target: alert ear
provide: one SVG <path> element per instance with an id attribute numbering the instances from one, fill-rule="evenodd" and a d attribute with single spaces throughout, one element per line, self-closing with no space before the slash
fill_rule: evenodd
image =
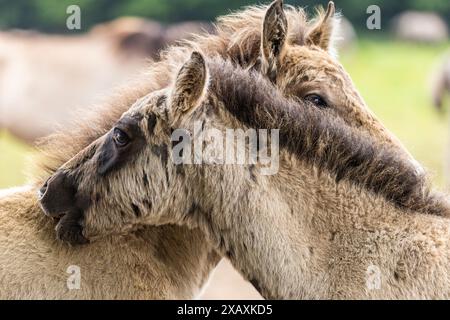
<path id="1" fill-rule="evenodd" d="M 288 23 L 283 7 L 283 0 L 275 0 L 268 8 L 265 15 L 262 28 L 261 51 L 262 60 L 261 71 L 267 75 L 271 81 L 275 81 L 280 62 L 286 45 L 288 30 Z"/>
<path id="2" fill-rule="evenodd" d="M 330 52 L 332 43 L 333 33 L 335 26 L 336 21 L 335 17 L 335 7 L 334 2 L 330 1 L 328 4 L 326 12 L 323 12 L 323 9 L 319 10 L 318 15 L 317 22 L 312 26 L 311 31 L 307 34 L 306 41 L 307 45 L 315 45 L 323 49 Z"/>
<path id="3" fill-rule="evenodd" d="M 190 59 L 184 63 L 177 75 L 171 94 L 171 105 L 174 112 L 178 114 L 185 113 L 196 107 L 200 103 L 207 84 L 207 70 L 204 58 L 199 52 L 194 51 L 191 55 Z"/>

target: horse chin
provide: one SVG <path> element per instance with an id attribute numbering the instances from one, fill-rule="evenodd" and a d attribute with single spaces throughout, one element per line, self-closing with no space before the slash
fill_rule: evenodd
<path id="1" fill-rule="evenodd" d="M 60 217 L 55 229 L 56 231 L 57 239 L 68 244 L 73 246 L 89 244 L 90 240 L 84 236 L 83 231 L 83 227 L 78 219 L 72 219 L 70 215 L 65 215 Z"/>

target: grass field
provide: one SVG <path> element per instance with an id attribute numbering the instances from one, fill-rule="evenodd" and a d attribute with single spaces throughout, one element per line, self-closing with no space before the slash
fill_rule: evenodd
<path id="1" fill-rule="evenodd" d="M 444 185 L 443 167 L 449 134 L 447 114 L 440 114 L 432 107 L 430 93 L 430 78 L 432 72 L 439 64 L 448 46 L 433 47 L 386 41 L 361 42 L 357 51 L 341 58 L 343 63 L 355 82 L 357 87 L 369 106 L 377 115 L 384 124 L 388 128 L 405 144 L 407 148 L 430 172 L 435 182 L 440 186 Z"/>
<path id="2" fill-rule="evenodd" d="M 0 188 L 15 186 L 23 184 L 25 181 L 25 169 L 27 166 L 27 162 L 32 151 L 31 148 L 13 137 L 4 131 L 0 131 Z"/>
<path id="3" fill-rule="evenodd" d="M 421 46 L 377 40 L 378 41 L 363 41 L 351 52 L 341 56 L 341 60 L 355 82 L 360 92 L 370 107 L 378 116 L 386 126 L 400 138 L 415 157 L 429 169 L 437 185 L 443 186 L 444 181 L 442 169 L 447 141 L 449 134 L 447 116 L 438 114 L 432 107 L 430 101 L 428 80 L 432 69 L 445 51 L 445 46 L 435 47 Z M 22 184 L 25 180 L 24 171 L 31 149 L 4 132 L 0 132 L 0 188 Z"/>

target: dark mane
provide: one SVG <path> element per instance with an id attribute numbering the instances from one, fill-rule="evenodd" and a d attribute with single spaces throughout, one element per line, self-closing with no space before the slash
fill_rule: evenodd
<path id="1" fill-rule="evenodd" d="M 398 156 L 397 152 L 390 146 L 379 144 L 367 134 L 348 126 L 343 120 L 307 103 L 286 98 L 264 78 L 255 72 L 249 76 L 248 71 L 237 68 L 222 60 L 214 59 L 209 62 L 212 89 L 224 103 L 230 113 L 241 122 L 252 128 L 280 129 L 280 147 L 294 154 L 300 159 L 327 171 L 333 175 L 336 181 L 346 180 L 382 196 L 400 208 L 431 214 L 442 215 L 450 210 L 443 196 L 430 190 L 427 178 L 423 173 L 419 173 L 411 163 Z"/>

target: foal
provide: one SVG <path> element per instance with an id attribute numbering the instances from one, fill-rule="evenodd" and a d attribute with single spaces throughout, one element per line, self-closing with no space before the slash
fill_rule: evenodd
<path id="1" fill-rule="evenodd" d="M 228 257 L 235 267 L 267 298 L 445 298 L 450 296 L 450 254 L 448 244 L 450 223 L 439 215 L 449 215 L 449 205 L 441 195 L 429 190 L 425 179 L 412 163 L 399 156 L 396 149 L 386 144 L 381 144 L 309 102 L 296 102 L 285 98 L 261 75 L 244 71 L 220 60 L 209 61 L 207 70 L 203 56 L 194 52 L 191 58 L 181 69 L 172 87 L 151 93 L 134 104 L 107 134 L 95 141 L 59 169 L 42 188 L 41 204 L 48 215 L 59 218 L 57 233 L 60 238 L 74 244 L 81 243 L 112 233 L 125 233 L 141 224 L 178 224 L 201 228 L 219 252 Z M 227 128 L 241 129 L 256 128 L 279 129 L 280 147 L 279 172 L 274 175 L 262 175 L 263 164 L 247 162 L 243 165 L 214 165 L 214 160 L 196 164 L 174 164 L 170 159 L 170 147 L 174 130 L 184 128 L 192 133 L 199 120 L 201 130 L 215 129 L 225 133 Z M 380 280 L 372 283 L 370 277 L 374 269 Z M 206 138 L 206 148 L 216 145 Z"/>

